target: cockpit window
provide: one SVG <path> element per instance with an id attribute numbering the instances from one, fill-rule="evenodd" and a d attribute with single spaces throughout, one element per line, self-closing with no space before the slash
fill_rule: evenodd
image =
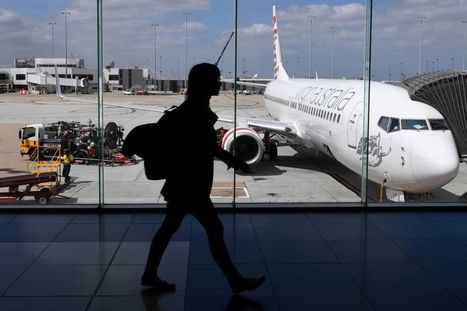
<path id="1" fill-rule="evenodd" d="M 429 122 L 432 130 L 447 130 L 449 129 L 444 119 L 429 119 Z"/>
<path id="2" fill-rule="evenodd" d="M 402 129 L 415 130 L 429 130 L 426 120 L 420 119 L 402 119 L 401 121 Z"/>
<path id="3" fill-rule="evenodd" d="M 398 131 L 400 130 L 399 119 L 397 118 L 391 118 L 389 124 L 388 132 L 393 132 Z"/>
<path id="4" fill-rule="evenodd" d="M 387 131 L 389 122 L 389 118 L 387 117 L 381 117 L 379 121 L 378 122 L 378 126 L 384 130 L 385 131 Z"/>

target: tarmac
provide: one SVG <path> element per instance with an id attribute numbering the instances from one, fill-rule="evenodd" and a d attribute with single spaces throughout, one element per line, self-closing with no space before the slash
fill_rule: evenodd
<path id="1" fill-rule="evenodd" d="M 274 162 L 266 160 L 253 167 L 252 174 L 236 174 L 235 179 L 236 185 L 235 190 L 236 202 L 279 203 L 327 203 L 360 202 L 359 191 L 359 176 L 351 172 L 341 165 L 328 159 L 301 154 L 288 146 L 280 146 L 278 160 Z M 34 95 L 0 94 L 0 133 L 0 177 L 26 173 L 27 160 L 19 155 L 18 129 L 29 124 L 62 121 L 97 122 L 97 105 L 74 102 L 62 102 L 54 95 Z M 139 161 L 136 165 L 109 165 L 104 167 L 104 202 L 108 204 L 143 204 L 164 203 L 163 199 L 159 194 L 163 181 L 148 181 L 144 175 L 143 162 Z M 138 110 L 137 107 L 159 106 L 168 108 L 181 103 L 185 97 L 181 95 L 159 95 L 143 96 L 106 93 L 103 101 L 130 105 L 135 108 L 124 108 L 105 105 L 104 114 L 104 124 L 111 121 L 124 126 L 126 134 L 137 125 L 155 121 L 160 117 L 160 113 Z M 51 200 L 50 204 L 76 203 L 81 204 L 98 204 L 98 171 L 96 165 L 73 165 L 71 171 L 72 183 L 64 188 L 60 194 L 68 198 Z M 413 201 L 456 202 L 465 199 L 467 188 L 467 165 L 462 163 L 458 177 L 441 189 L 434 191 L 434 197 L 417 197 Z M 232 203 L 234 192 L 233 186 L 234 176 L 233 170 L 228 170 L 224 163 L 216 160 L 214 183 L 212 198 L 215 203 Z M 238 116 L 268 118 L 261 95 L 237 95 Z M 218 115 L 226 117 L 234 115 L 233 93 L 224 93 L 211 100 L 211 107 Z M 196 131 L 186 128 L 186 137 L 180 137 L 181 144 L 186 139 L 196 139 Z M 230 128 L 231 124 L 217 123 L 217 127 Z M 22 202 L 28 204 L 35 203 L 31 197 Z M 95 97 L 82 95 L 89 99 Z"/>

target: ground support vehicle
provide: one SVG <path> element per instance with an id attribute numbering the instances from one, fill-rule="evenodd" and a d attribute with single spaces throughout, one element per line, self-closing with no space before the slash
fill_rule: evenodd
<path id="1" fill-rule="evenodd" d="M 55 197 L 67 198 L 58 194 L 58 192 L 62 189 L 58 176 L 57 172 L 45 172 L 47 173 L 33 174 L 27 174 L 0 178 L 0 188 L 8 188 L 8 191 L 0 192 L 0 200 L 16 201 L 17 202 L 28 196 L 33 196 L 38 203 L 42 205 L 45 204 Z"/>
<path id="2" fill-rule="evenodd" d="M 111 160 L 120 154 L 121 147 L 123 143 L 123 127 L 119 126 L 114 122 L 109 122 L 101 132 L 90 120 L 87 124 L 74 121 L 62 121 L 46 124 L 34 124 L 28 125 L 20 129 L 19 133 L 20 145 L 20 154 L 29 156 L 30 160 L 48 160 L 56 153 L 56 149 L 60 148 L 60 154 L 63 154 L 65 149 L 71 151 L 78 163 L 95 163 L 91 159 L 97 160 L 101 152 L 100 148 L 103 148 L 102 153 L 104 160 Z M 103 145 L 98 141 L 103 139 Z"/>

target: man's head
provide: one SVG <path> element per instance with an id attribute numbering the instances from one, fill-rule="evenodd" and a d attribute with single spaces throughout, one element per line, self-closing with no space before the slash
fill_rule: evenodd
<path id="1" fill-rule="evenodd" d="M 187 93 L 188 97 L 207 98 L 214 96 L 219 95 L 219 90 L 221 85 L 220 78 L 220 72 L 219 68 L 215 65 L 207 63 L 201 63 L 192 67 L 189 73 L 188 80 L 188 86 Z"/>

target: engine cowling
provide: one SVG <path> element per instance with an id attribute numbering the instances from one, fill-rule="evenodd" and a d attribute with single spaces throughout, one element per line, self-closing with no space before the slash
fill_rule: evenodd
<path id="1" fill-rule="evenodd" d="M 240 127 L 236 129 L 236 136 L 234 140 L 234 130 L 233 128 L 227 131 L 224 136 L 222 140 L 222 148 L 232 153 L 235 145 L 235 155 L 242 159 L 250 165 L 254 165 L 261 161 L 264 151 L 264 146 L 263 142 L 261 138 L 256 131 L 249 128 Z"/>

